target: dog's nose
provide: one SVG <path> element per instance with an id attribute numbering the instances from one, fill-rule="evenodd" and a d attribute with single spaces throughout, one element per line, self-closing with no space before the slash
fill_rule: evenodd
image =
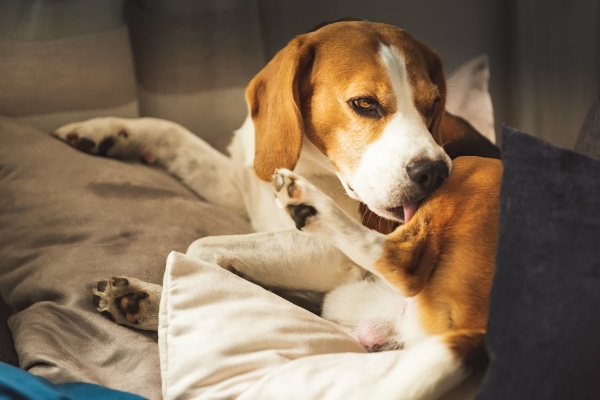
<path id="1" fill-rule="evenodd" d="M 429 194 L 436 190 L 449 175 L 449 170 L 447 164 L 443 161 L 421 160 L 417 160 L 408 165 L 406 168 L 407 173 L 410 179 L 418 185 L 425 193 Z"/>

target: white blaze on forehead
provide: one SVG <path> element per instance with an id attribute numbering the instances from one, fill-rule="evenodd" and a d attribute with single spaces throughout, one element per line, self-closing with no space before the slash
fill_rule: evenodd
<path id="1" fill-rule="evenodd" d="M 397 110 L 388 123 L 379 138 L 372 142 L 367 148 L 362 157 L 358 167 L 348 182 L 360 199 L 372 208 L 385 208 L 398 205 L 408 201 L 413 201 L 410 187 L 413 183 L 406 173 L 406 168 L 411 162 L 420 159 L 445 160 L 450 167 L 450 161 L 441 148 L 434 140 L 430 133 L 422 115 L 417 109 L 414 103 L 411 86 L 406 69 L 404 58 L 391 46 L 381 45 L 379 53 L 387 72 L 391 88 L 396 101 Z"/>
<path id="2" fill-rule="evenodd" d="M 402 138 L 407 143 L 411 143 L 415 142 L 419 143 L 424 147 L 437 145 L 430 134 L 421 114 L 417 109 L 414 102 L 413 89 L 409 80 L 404 59 L 393 47 L 382 45 L 380 49 L 380 54 L 385 65 L 387 67 L 390 83 L 396 99 L 397 110 L 395 115 L 391 120 L 383 134 L 391 132 L 395 143 L 400 137 L 399 132 L 403 133 Z"/>

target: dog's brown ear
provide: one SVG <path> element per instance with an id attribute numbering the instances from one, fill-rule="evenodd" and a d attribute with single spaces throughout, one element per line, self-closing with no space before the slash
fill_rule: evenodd
<path id="1" fill-rule="evenodd" d="M 417 39 L 416 42 L 422 52 L 428 67 L 429 76 L 431 80 L 438 88 L 441 99 L 440 103 L 435 112 L 431 130 L 433 136 L 437 143 L 441 144 L 451 158 L 468 155 L 492 158 L 500 158 L 500 149 L 479 132 L 470 124 L 465 120 L 446 111 L 445 106 L 447 95 L 447 87 L 442 62 L 438 54 Z"/>
<path id="2" fill-rule="evenodd" d="M 443 148 L 451 158 L 455 158 L 459 156 L 476 156 L 501 159 L 501 154 L 500 149 L 479 132 L 468 122 L 464 119 L 448 112 L 444 110 L 439 126 Z"/>
<path id="3" fill-rule="evenodd" d="M 276 168 L 286 168 L 291 170 L 295 167 L 300 155 L 304 131 L 304 125 L 300 105 L 299 82 L 304 70 L 312 58 L 312 52 L 300 36 L 293 40 L 283 49 L 253 78 L 246 90 L 246 99 L 255 130 L 255 151 L 254 170 L 259 178 L 269 182 Z"/>
<path id="4" fill-rule="evenodd" d="M 429 235 L 427 225 L 414 217 L 408 224 L 402 225 L 389 235 L 384 245 L 383 255 L 374 266 L 389 283 L 400 289 L 404 295 L 411 297 L 421 292 L 429 277 L 436 262 L 436 256 L 439 252 L 439 241 Z"/>
<path id="5" fill-rule="evenodd" d="M 447 95 L 447 88 L 444 70 L 440 56 L 426 45 L 418 40 L 413 38 L 415 42 L 420 49 L 425 61 L 429 77 L 432 83 L 438 87 L 439 101 L 434 111 L 434 112 L 430 129 L 432 135 L 437 144 L 443 144 L 442 140 L 440 128 L 441 121 L 444 113 Z"/>

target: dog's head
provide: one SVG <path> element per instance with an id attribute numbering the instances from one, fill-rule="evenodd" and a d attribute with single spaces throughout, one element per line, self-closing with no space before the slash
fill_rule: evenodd
<path id="1" fill-rule="evenodd" d="M 330 160 L 348 194 L 381 216 L 403 220 L 403 206 L 415 204 L 438 188 L 451 170 L 451 159 L 440 145 L 453 139 L 455 124 L 444 120 L 454 118 L 445 111 L 446 85 L 441 61 L 437 54 L 402 30 L 389 25 L 362 21 L 345 21 L 326 25 L 314 31 L 297 37 L 281 50 L 251 82 L 246 93 L 249 110 L 255 126 L 256 136 L 254 169 L 261 179 L 269 181 L 275 168 L 294 169 L 299 159 L 304 135 Z"/>

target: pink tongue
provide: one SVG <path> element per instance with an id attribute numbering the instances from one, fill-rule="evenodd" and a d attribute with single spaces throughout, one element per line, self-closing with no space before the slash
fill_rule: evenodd
<path id="1" fill-rule="evenodd" d="M 418 203 L 411 203 L 403 205 L 404 215 L 404 222 L 407 223 L 411 220 L 415 213 L 418 207 Z"/>

